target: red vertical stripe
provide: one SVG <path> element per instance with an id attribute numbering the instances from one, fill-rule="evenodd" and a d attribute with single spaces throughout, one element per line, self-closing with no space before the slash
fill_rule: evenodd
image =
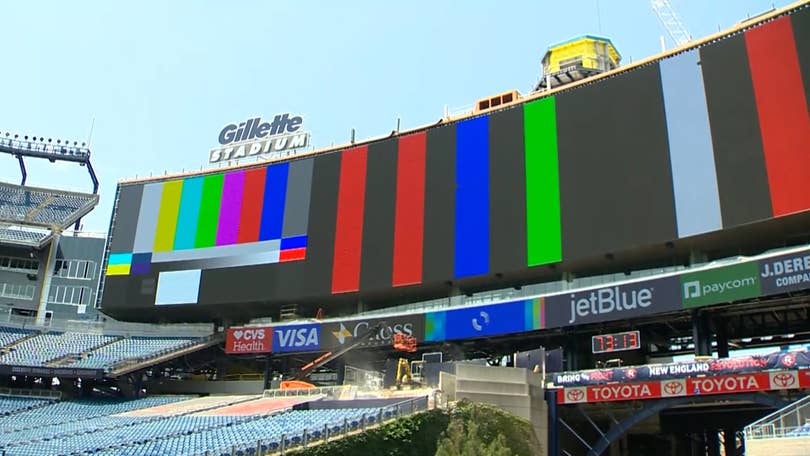
<path id="1" fill-rule="evenodd" d="M 264 195 L 266 168 L 250 169 L 245 172 L 245 180 L 243 198 L 241 210 L 238 237 L 238 243 L 258 242 L 259 238 L 259 232 L 260 228 Z"/>
<path id="2" fill-rule="evenodd" d="M 359 291 L 361 253 L 367 159 L 367 146 L 356 147 L 342 152 L 338 194 L 338 200 L 332 276 L 332 293 Z"/>
<path id="3" fill-rule="evenodd" d="M 393 269 L 392 281 L 394 286 L 400 286 L 422 283 L 422 273 L 423 233 L 425 188 L 425 174 L 426 132 L 405 136 L 399 139 L 397 170 L 396 204 L 394 238 Z"/>
<path id="4" fill-rule="evenodd" d="M 790 17 L 784 16 L 776 20 L 746 32 L 745 36 L 759 119 L 774 216 L 778 216 L 810 209 L 810 193 L 807 186 L 810 181 L 810 121 Z"/>

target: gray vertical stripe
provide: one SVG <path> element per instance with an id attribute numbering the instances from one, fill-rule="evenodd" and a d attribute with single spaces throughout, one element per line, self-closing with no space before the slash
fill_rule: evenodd
<path id="1" fill-rule="evenodd" d="M 692 50 L 660 62 L 669 145 L 678 232 L 680 238 L 722 229 L 722 222 L 717 179 L 704 84 L 697 50 Z"/>
<path id="2" fill-rule="evenodd" d="M 152 183 L 144 185 L 142 195 L 140 209 L 138 213 L 138 219 L 134 242 L 133 253 L 143 253 L 152 252 L 154 248 L 154 241 L 162 194 L 163 183 Z"/>
<path id="3" fill-rule="evenodd" d="M 138 212 L 141 202 L 143 187 L 142 185 L 130 185 L 128 186 L 121 186 L 118 193 L 118 202 L 115 223 L 111 233 L 110 250 L 111 253 L 129 253 L 133 252 L 137 225 Z"/>
<path id="4" fill-rule="evenodd" d="M 282 236 L 287 237 L 305 235 L 307 231 L 312 180 L 313 159 L 306 159 L 290 162 L 289 171 L 284 213 Z"/>

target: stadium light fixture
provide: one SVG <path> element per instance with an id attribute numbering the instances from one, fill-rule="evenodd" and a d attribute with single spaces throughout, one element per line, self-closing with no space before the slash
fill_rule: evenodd
<path id="1" fill-rule="evenodd" d="M 0 153 L 5 153 L 17 158 L 20 166 L 22 177 L 21 185 L 25 185 L 27 174 L 25 167 L 24 158 L 39 158 L 46 159 L 50 162 L 63 161 L 71 162 L 86 166 L 93 184 L 93 194 L 98 193 L 99 183 L 90 161 L 91 151 L 85 142 L 73 141 L 72 146 L 68 140 L 57 139 L 55 145 L 50 137 L 46 143 L 45 137 L 24 135 L 21 139 L 19 134 L 14 134 L 12 139 L 10 132 L 5 132 L 5 137 L 0 137 Z"/>

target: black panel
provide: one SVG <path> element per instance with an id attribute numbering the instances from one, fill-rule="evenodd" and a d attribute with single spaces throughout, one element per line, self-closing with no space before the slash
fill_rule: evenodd
<path id="1" fill-rule="evenodd" d="M 557 96 L 557 114 L 563 258 L 567 260 L 591 257 L 632 247 L 665 242 L 677 237 L 670 162 L 658 65 L 651 65 L 610 79 Z"/>
<path id="2" fill-rule="evenodd" d="M 490 235 L 490 271 L 494 273 L 504 273 L 524 269 L 527 264 L 525 154 L 524 146 L 523 106 L 518 107 L 490 114 L 489 121 Z"/>
<path id="3" fill-rule="evenodd" d="M 699 49 L 706 93 L 718 182 L 723 227 L 731 227 L 771 217 L 772 210 L 760 130 L 744 36 L 740 34 Z"/>
<path id="4" fill-rule="evenodd" d="M 397 169 L 397 152 L 398 138 L 393 138 L 369 145 L 367 159 L 366 187 L 364 209 L 361 261 L 360 291 L 379 290 L 392 287 L 393 254 Z"/>
<path id="5" fill-rule="evenodd" d="M 810 8 L 803 8 L 793 15 L 791 19 L 798 57 L 799 64 L 802 75 L 802 79 L 805 92 L 808 109 L 810 109 Z"/>
<path id="6" fill-rule="evenodd" d="M 307 266 L 307 276 L 302 278 L 304 294 L 308 296 L 329 296 L 331 292 L 332 266 L 333 261 L 339 180 L 340 175 L 341 153 L 333 153 L 316 157 L 314 164 L 308 229 Z"/>
<path id="7" fill-rule="evenodd" d="M 454 241 L 454 223 L 456 180 L 455 175 L 455 125 L 449 125 L 428 130 L 426 143 L 425 200 L 423 259 L 423 283 L 427 284 L 445 281 L 453 277 Z"/>

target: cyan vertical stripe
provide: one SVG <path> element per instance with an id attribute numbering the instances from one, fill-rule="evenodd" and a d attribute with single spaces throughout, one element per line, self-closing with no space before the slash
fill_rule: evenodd
<path id="1" fill-rule="evenodd" d="M 133 248 L 133 253 L 144 253 L 153 252 L 155 236 L 163 189 L 163 183 L 152 183 L 144 185 L 141 202 L 138 215 L 137 224 Z"/>
<path id="2" fill-rule="evenodd" d="M 289 167 L 289 163 L 280 163 L 267 168 L 264 201 L 259 237 L 261 241 L 268 240 L 279 239 L 282 237 L 282 233 Z"/>
<path id="3" fill-rule="evenodd" d="M 483 116 L 459 122 L 456 128 L 456 199 L 454 277 L 460 278 L 488 273 L 489 266 L 489 217 L 488 116 Z"/>
<path id="4" fill-rule="evenodd" d="M 685 237 L 722 229 L 722 222 L 717 179 L 704 84 L 697 49 L 661 61 L 660 65 L 673 181 L 678 237 Z"/>
<path id="5" fill-rule="evenodd" d="M 229 245 L 237 243 L 238 237 L 238 231 L 241 212 L 241 205 L 243 198 L 245 178 L 245 171 L 238 171 L 225 174 L 224 178 L 221 203 L 220 208 L 216 240 L 216 245 Z"/>
<path id="6" fill-rule="evenodd" d="M 202 194 L 204 177 L 193 177 L 185 180 L 183 184 L 177 225 L 174 242 L 174 250 L 191 249 L 195 247 L 195 241 L 200 209 L 202 198 Z"/>

